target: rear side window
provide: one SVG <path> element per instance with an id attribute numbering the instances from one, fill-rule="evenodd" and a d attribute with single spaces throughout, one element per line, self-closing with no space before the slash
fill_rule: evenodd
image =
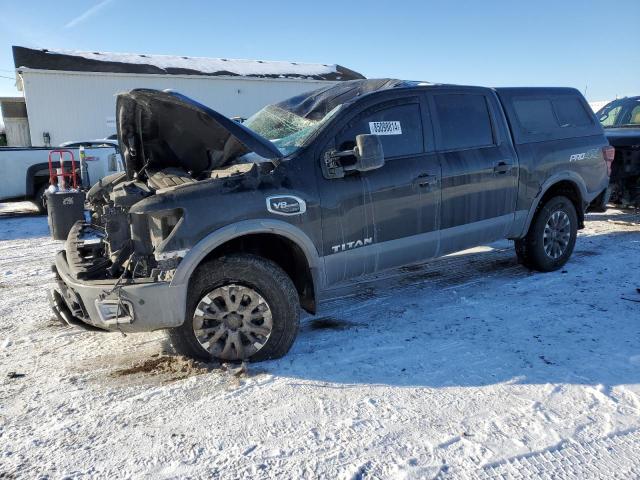
<path id="1" fill-rule="evenodd" d="M 354 118 L 337 136 L 336 143 L 341 151 L 354 147 L 356 136 L 362 134 L 376 134 L 381 138 L 385 158 L 389 158 L 412 155 L 423 153 L 423 129 L 419 103 L 406 103 L 398 105 L 379 105 L 366 110 Z"/>
<path id="2" fill-rule="evenodd" d="M 577 97 L 556 98 L 552 102 L 560 124 L 560 127 L 573 126 L 586 126 L 591 125 L 592 121 L 591 116 L 587 114 L 583 105 Z"/>
<path id="3" fill-rule="evenodd" d="M 513 104 L 518 121 L 523 129 L 530 133 L 552 133 L 563 128 L 572 127 L 583 127 L 592 125 L 592 119 L 577 97 L 568 97 L 561 98 L 528 98 L 514 99 Z"/>
<path id="4" fill-rule="evenodd" d="M 518 99 L 513 101 L 513 105 L 520 124 L 525 130 L 531 133 L 536 133 L 547 132 L 557 127 L 557 122 L 550 99 Z"/>
<path id="5" fill-rule="evenodd" d="M 433 96 L 434 100 L 440 133 L 440 148 L 444 150 L 462 149 L 492 145 L 494 143 L 492 127 L 486 100 L 483 95 L 465 94 L 441 94 Z"/>

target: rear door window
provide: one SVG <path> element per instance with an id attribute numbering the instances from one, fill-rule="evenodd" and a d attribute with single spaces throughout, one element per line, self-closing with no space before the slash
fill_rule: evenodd
<path id="1" fill-rule="evenodd" d="M 627 123 L 631 124 L 636 125 L 640 124 L 640 105 L 637 105 L 632 109 L 629 122 Z"/>
<path id="2" fill-rule="evenodd" d="M 354 148 L 356 136 L 362 134 L 376 134 L 381 138 L 385 159 L 421 154 L 424 150 L 423 127 L 419 103 L 404 103 L 402 104 L 383 104 L 372 107 L 359 114 L 337 135 L 336 142 L 340 150 Z"/>
<path id="3" fill-rule="evenodd" d="M 493 145 L 494 141 L 492 125 L 485 96 L 477 94 L 438 94 L 433 96 L 439 131 L 439 150 L 465 149 Z"/>

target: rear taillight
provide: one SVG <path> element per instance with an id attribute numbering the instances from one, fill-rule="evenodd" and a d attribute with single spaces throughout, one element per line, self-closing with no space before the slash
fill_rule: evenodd
<path id="1" fill-rule="evenodd" d="M 612 164 L 614 160 L 615 156 L 615 148 L 612 146 L 605 146 L 602 150 L 605 161 L 607 165 L 607 167 L 608 175 L 611 176 L 612 168 Z"/>

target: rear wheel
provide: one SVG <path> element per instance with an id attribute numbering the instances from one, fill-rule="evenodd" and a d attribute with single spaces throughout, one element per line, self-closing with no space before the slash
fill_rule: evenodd
<path id="1" fill-rule="evenodd" d="M 568 198 L 563 196 L 556 196 L 548 200 L 537 212 L 533 220 L 526 237 L 516 241 L 516 252 L 521 263 L 530 268 L 545 272 L 557 270 L 567 262 L 573 251 L 577 235 L 577 214 L 574 206 Z"/>
<path id="2" fill-rule="evenodd" d="M 255 255 L 238 254 L 219 258 L 200 267 L 189 287 L 187 317 L 182 325 L 169 331 L 170 340 L 177 352 L 184 355 L 209 360 L 241 361 L 246 360 L 257 361 L 281 357 L 288 352 L 297 334 L 299 322 L 299 303 L 297 291 L 288 275 L 274 262 Z"/>

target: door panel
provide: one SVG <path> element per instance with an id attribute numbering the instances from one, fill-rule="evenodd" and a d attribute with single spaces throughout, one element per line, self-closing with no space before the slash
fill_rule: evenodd
<path id="1" fill-rule="evenodd" d="M 490 147 L 442 153 L 441 158 L 443 171 L 442 188 L 442 211 L 441 228 L 444 229 L 506 215 L 513 213 L 515 208 L 517 179 L 516 168 L 508 152 L 502 152 L 500 147 Z"/>
<path id="2" fill-rule="evenodd" d="M 442 170 L 441 193 L 442 197 L 441 214 L 441 247 L 438 254 L 445 254 L 505 237 L 513 222 L 517 195 L 517 161 L 514 148 L 502 129 L 496 127 L 497 106 L 494 98 L 479 92 L 452 91 L 431 96 L 430 104 L 434 113 L 434 123 Z"/>
<path id="3" fill-rule="evenodd" d="M 418 260 L 435 255 L 437 248 L 437 237 L 440 167 L 437 155 L 424 153 L 424 130 L 422 114 L 426 107 L 414 97 L 376 105 L 359 112 L 335 137 L 335 145 L 341 150 L 352 148 L 356 135 L 370 133 L 370 124 L 376 122 L 400 122 L 402 134 L 381 135 L 385 157 L 385 165 L 377 170 L 352 174 L 336 179 L 321 179 L 320 194 L 323 216 L 323 250 L 328 287 L 343 280 Z M 426 240 L 420 236 L 426 232 L 432 235 Z"/>

